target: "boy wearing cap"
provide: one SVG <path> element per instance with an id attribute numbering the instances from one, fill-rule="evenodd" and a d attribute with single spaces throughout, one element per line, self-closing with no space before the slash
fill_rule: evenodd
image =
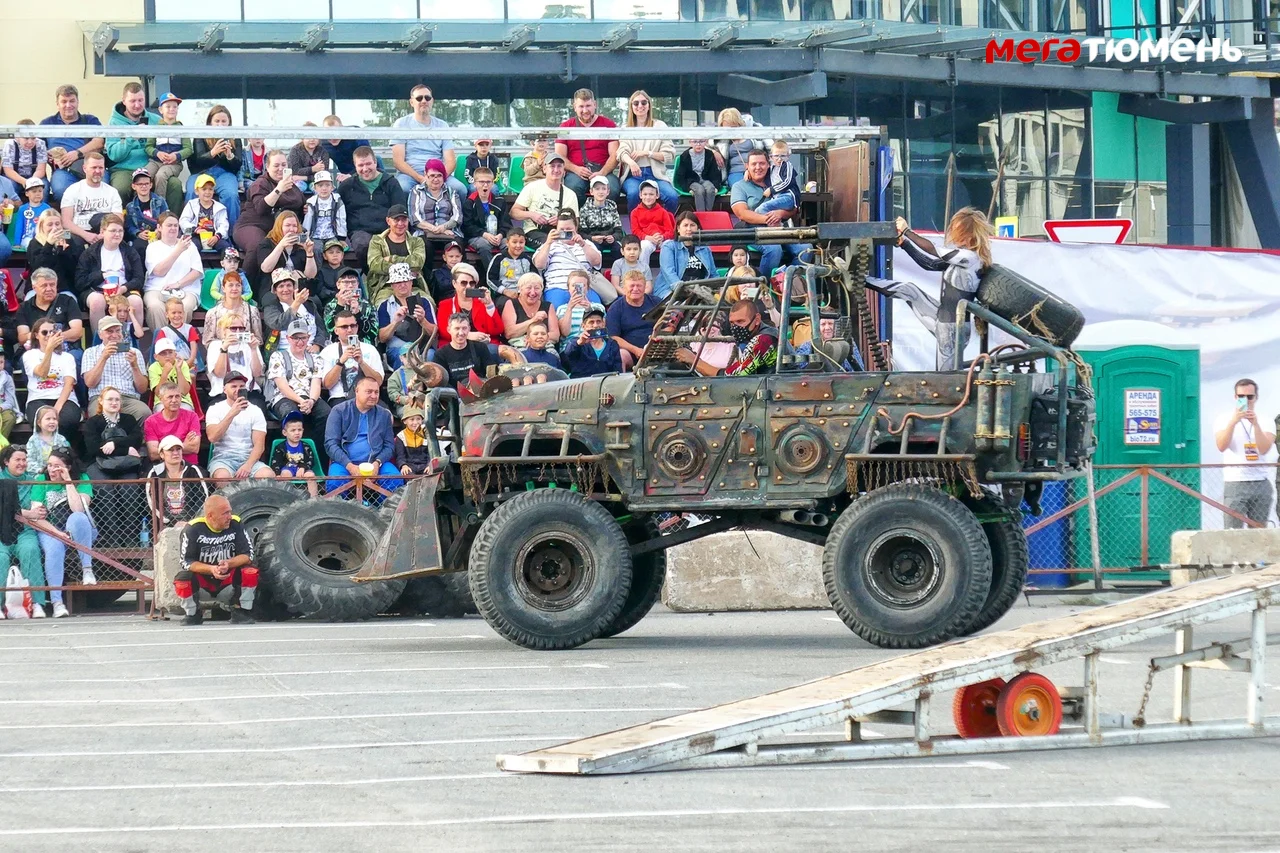
<path id="1" fill-rule="evenodd" d="M 405 475 L 426 473 L 432 461 L 431 453 L 425 437 L 423 410 L 411 404 L 404 409 L 403 420 L 404 428 L 396 435 L 392 461 L 396 468 Z"/>
<path id="2" fill-rule="evenodd" d="M 45 181 L 38 177 L 30 177 L 26 183 L 27 202 L 19 207 L 14 215 L 10 230 L 10 241 L 13 246 L 25 250 L 30 242 L 35 236 L 40 215 L 53 208 L 45 201 L 46 191 Z"/>
<path id="3" fill-rule="evenodd" d="M 191 232 L 198 241 L 198 248 L 202 251 L 214 250 L 222 252 L 232 247 L 229 237 L 230 223 L 227 207 L 215 199 L 216 179 L 208 174 L 201 174 L 195 178 L 195 198 L 186 203 L 179 218 L 179 224 L 184 232 Z"/>
<path id="4" fill-rule="evenodd" d="M 151 410 L 140 398 L 150 387 L 144 357 L 140 350 L 124 345 L 124 330 L 120 321 L 108 314 L 98 321 L 97 327 L 103 343 L 86 350 L 81 359 L 82 380 L 88 391 L 89 400 L 88 417 L 98 413 L 98 398 L 106 387 L 113 387 L 120 391 L 122 398 L 122 410 L 142 422 L 151 414 Z"/>
<path id="5" fill-rule="evenodd" d="M 144 256 L 150 243 L 156 239 L 159 216 L 170 209 L 164 199 L 152 193 L 152 177 L 146 167 L 134 171 L 132 178 L 133 198 L 125 207 L 125 226 L 126 238 L 140 256 Z"/>
<path id="6" fill-rule="evenodd" d="M 433 269 L 429 278 L 430 296 L 435 302 L 439 303 L 453 296 L 452 274 L 453 268 L 463 261 L 464 254 L 461 243 L 454 241 L 445 245 L 441 253 L 442 266 Z"/>
<path id="7" fill-rule="evenodd" d="M 464 174 L 467 193 L 471 194 L 477 190 L 479 185 L 475 181 L 475 175 L 478 170 L 485 169 L 489 171 L 491 179 L 495 182 L 500 179 L 500 164 L 497 156 L 492 150 L 492 139 L 476 139 L 474 143 L 474 151 L 465 158 Z"/>
<path id="8" fill-rule="evenodd" d="M 232 245 L 223 250 L 220 262 L 220 269 L 210 286 L 210 294 L 216 300 L 221 301 L 223 297 L 222 283 L 229 273 L 236 273 L 244 286 L 243 298 L 247 302 L 253 302 L 253 292 L 247 285 L 247 280 L 240 270 L 242 257 L 240 251 Z"/>
<path id="9" fill-rule="evenodd" d="M 313 174 L 313 187 L 315 194 L 307 200 L 304 211 L 303 230 L 312 241 L 319 243 L 336 239 L 345 240 L 347 236 L 346 210 L 343 200 L 332 191 L 334 187 L 331 173 L 326 170 L 320 170 Z"/>
<path id="10" fill-rule="evenodd" d="M 469 179 L 475 181 L 475 188 L 463 202 L 464 214 L 462 224 L 463 235 L 470 247 L 480 255 L 481 264 L 487 265 L 492 257 L 501 252 L 504 246 L 503 235 L 511 229 L 511 221 L 504 201 L 495 194 L 496 171 L 481 165 Z"/>
<path id="11" fill-rule="evenodd" d="M 283 440 L 274 447 L 271 454 L 270 465 L 277 478 L 296 482 L 300 480 L 305 483 L 310 497 L 314 498 L 318 497 L 318 487 L 314 471 L 316 461 L 312 446 L 303 441 L 303 415 L 296 410 L 283 417 L 281 425 Z"/>
<path id="12" fill-rule="evenodd" d="M 150 387 L 154 393 L 161 385 L 171 383 L 177 386 L 182 395 L 181 402 L 182 408 L 194 411 L 195 407 L 191 396 L 192 378 L 190 364 L 185 360 L 179 358 L 174 341 L 169 338 L 161 338 L 154 345 L 153 352 L 155 360 L 148 366 L 148 377 Z M 154 407 L 158 410 L 161 404 L 158 399 Z"/>
<path id="13" fill-rule="evenodd" d="M 652 252 L 660 249 L 662 243 L 675 238 L 675 220 L 673 215 L 659 204 L 660 191 L 657 182 L 650 179 L 641 182 L 639 193 L 640 204 L 630 214 L 632 232 L 642 239 L 641 263 L 645 264 Z"/>
<path id="14" fill-rule="evenodd" d="M 169 209 L 181 210 L 185 193 L 181 176 L 184 165 L 193 152 L 193 140 L 159 136 L 146 141 L 145 152 L 149 159 L 145 167 L 152 177 L 154 192 L 164 198 Z M 171 92 L 165 92 L 159 96 L 158 107 L 160 115 L 159 126 L 182 126 L 176 117 L 181 100 Z"/>
<path id="15" fill-rule="evenodd" d="M 43 187 L 50 177 L 51 168 L 48 164 L 47 143 L 42 139 L 31 137 L 7 139 L 0 155 L 0 195 L 17 198 L 24 187 L 29 187 L 30 179 L 40 179 Z M 22 126 L 34 126 L 34 121 L 30 119 L 23 119 L 16 123 Z M 27 201 L 31 201 L 28 193 Z"/>
<path id="16" fill-rule="evenodd" d="M 619 346 L 607 333 L 605 311 L 596 305 L 585 312 L 578 336 L 568 342 L 563 351 L 563 365 L 571 377 L 575 378 L 622 372 L 621 353 Z"/>
<path id="17" fill-rule="evenodd" d="M 337 292 L 337 282 L 339 275 L 346 267 L 344 261 L 345 257 L 346 245 L 344 241 L 336 238 L 331 238 L 323 243 L 315 281 L 317 296 L 322 305 L 327 305 L 335 296 Z"/>
<path id="18" fill-rule="evenodd" d="M 589 196 L 581 207 L 579 215 L 579 229 L 584 237 L 591 240 L 600 251 L 602 258 L 601 267 L 611 265 L 618 256 L 623 234 L 622 224 L 616 202 L 608 197 L 609 189 L 609 181 L 603 176 L 596 176 L 591 179 L 589 186 Z"/>
<path id="19" fill-rule="evenodd" d="M 206 420 L 208 438 L 212 447 L 209 469 L 210 476 L 215 480 L 258 478 L 273 478 L 274 474 L 270 467 L 261 461 L 265 451 L 266 423 L 262 411 L 242 394 L 249 378 L 237 369 L 226 374 L 223 387 L 226 398 L 210 407 Z"/>
<path id="20" fill-rule="evenodd" d="M 303 321 L 294 321 L 286 330 L 287 345 L 272 353 L 268 367 L 266 385 L 272 413 L 283 421 L 289 414 L 298 414 L 306 420 L 313 433 L 322 434 L 331 407 L 321 399 L 321 380 L 322 362 L 319 356 L 309 352 L 310 329 Z"/>

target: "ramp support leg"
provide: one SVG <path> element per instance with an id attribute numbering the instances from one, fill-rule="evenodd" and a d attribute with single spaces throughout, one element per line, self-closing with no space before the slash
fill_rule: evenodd
<path id="1" fill-rule="evenodd" d="M 926 692 L 921 692 L 915 702 L 914 725 L 914 733 L 915 741 L 919 744 L 924 744 L 930 742 L 929 725 L 929 710 L 931 695 Z"/>
<path id="2" fill-rule="evenodd" d="M 1084 725 L 1091 742 L 1100 742 L 1100 723 L 1098 702 L 1099 652 L 1094 651 L 1085 656 L 1085 664 Z"/>
<path id="3" fill-rule="evenodd" d="M 1247 711 L 1247 723 L 1256 728 L 1261 728 L 1263 723 L 1265 688 L 1265 658 L 1267 642 L 1266 619 L 1267 608 L 1260 602 L 1252 614 L 1252 626 L 1250 665 L 1250 687 Z"/>
<path id="4" fill-rule="evenodd" d="M 1175 722 L 1183 724 L 1191 724 L 1190 712 L 1192 667 L 1181 663 L 1174 668 L 1174 702 L 1173 717 Z M 1193 647 L 1193 630 L 1190 626 L 1177 629 L 1174 633 L 1175 645 L 1175 654 L 1181 654 L 1191 651 Z"/>

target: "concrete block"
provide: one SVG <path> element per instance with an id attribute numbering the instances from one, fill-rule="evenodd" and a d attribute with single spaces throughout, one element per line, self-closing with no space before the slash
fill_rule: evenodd
<path id="1" fill-rule="evenodd" d="M 822 548 L 772 533 L 733 531 L 713 535 L 667 550 L 667 574 L 663 601 L 672 610 L 688 612 L 792 610 L 797 609 L 830 609 L 821 576 Z"/>
<path id="2" fill-rule="evenodd" d="M 1186 584 L 1197 580 L 1234 574 L 1254 568 L 1243 564 L 1280 564 L 1280 528 L 1255 528 L 1251 529 L 1178 531 L 1171 535 L 1171 564 L 1197 567 L 1172 569 L 1170 575 L 1172 585 Z"/>
<path id="3" fill-rule="evenodd" d="M 182 614 L 181 603 L 174 590 L 173 583 L 174 576 L 181 570 L 181 554 L 180 547 L 181 527 L 162 530 L 156 538 L 154 548 L 154 584 L 153 599 L 156 612 L 161 613 Z"/>

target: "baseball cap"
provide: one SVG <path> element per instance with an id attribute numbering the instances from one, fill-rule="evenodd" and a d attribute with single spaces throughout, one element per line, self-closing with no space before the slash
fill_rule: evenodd
<path id="1" fill-rule="evenodd" d="M 340 269 L 337 274 L 337 278 L 340 279 L 350 277 L 354 277 L 359 278 L 360 273 L 355 267 L 345 266 Z"/>
<path id="2" fill-rule="evenodd" d="M 45 187 L 45 182 L 40 178 L 37 177 L 27 178 L 25 186 L 28 190 L 34 187 Z"/>
<path id="3" fill-rule="evenodd" d="M 310 338 L 311 330 L 305 321 L 300 319 L 296 319 L 288 324 L 286 335 L 292 337 L 298 334 L 303 334 Z"/>
<path id="4" fill-rule="evenodd" d="M 106 315 L 100 319 L 97 326 L 99 333 L 105 332 L 109 328 L 123 327 L 121 323 L 118 319 L 111 315 Z M 166 338 L 160 340 L 166 342 L 173 348 L 173 343 Z"/>
<path id="5" fill-rule="evenodd" d="M 169 101 L 175 101 L 181 104 L 182 99 L 178 97 L 172 92 L 165 92 L 158 97 L 157 105 L 161 105 Z"/>
<path id="6" fill-rule="evenodd" d="M 424 417 L 424 413 L 421 408 L 414 406 L 406 406 L 403 411 L 402 420 L 406 420 L 411 417 Z"/>
<path id="7" fill-rule="evenodd" d="M 174 342 L 167 337 L 163 337 L 156 341 L 153 350 L 155 354 L 168 351 L 176 351 L 176 346 Z M 115 319 L 113 318 L 105 318 L 100 322 L 99 327 L 101 333 L 104 324 L 107 319 Z"/>
<path id="8" fill-rule="evenodd" d="M 605 176 L 601 175 L 597 175 L 592 177 L 589 183 L 591 187 L 598 184 L 603 184 L 607 186 L 609 182 Z"/>
<path id="9" fill-rule="evenodd" d="M 548 164 L 555 161 L 565 162 L 564 156 L 558 153 L 552 152 L 545 157 L 544 163 Z"/>
<path id="10" fill-rule="evenodd" d="M 136 183 L 141 178 L 146 178 L 151 181 L 151 173 L 145 168 L 138 168 L 132 172 L 131 179 L 131 183 Z"/>
<path id="11" fill-rule="evenodd" d="M 296 270 L 291 270 L 286 267 L 280 267 L 272 271 L 271 278 L 272 286 L 286 280 L 296 281 L 298 274 Z"/>
<path id="12" fill-rule="evenodd" d="M 387 218 L 395 219 L 398 218 L 408 218 L 408 212 L 406 206 L 399 204 L 390 206 L 387 213 Z"/>
<path id="13" fill-rule="evenodd" d="M 282 428 L 292 422 L 303 422 L 305 419 L 302 413 L 296 409 L 286 414 L 281 420 L 281 426 Z"/>
<path id="14" fill-rule="evenodd" d="M 460 253 L 463 252 L 463 248 L 461 244 L 457 241 L 451 241 L 445 245 L 442 251 L 442 254 L 452 249 L 457 249 Z"/>
<path id="15" fill-rule="evenodd" d="M 340 248 L 346 251 L 346 244 L 341 240 L 334 238 L 325 242 L 322 251 L 326 252 L 332 248 Z"/>
<path id="16" fill-rule="evenodd" d="M 583 315 L 583 319 L 595 315 L 602 317 L 606 317 L 606 313 L 604 309 L 594 305 L 586 310 Z"/>
<path id="17" fill-rule="evenodd" d="M 159 441 L 159 449 L 163 452 L 173 447 L 183 447 L 183 441 L 175 435 L 166 435 Z"/>
<path id="18" fill-rule="evenodd" d="M 398 282 L 413 281 L 415 278 L 414 272 L 408 263 L 392 263 L 388 269 L 388 282 L 393 283 Z"/>
<path id="19" fill-rule="evenodd" d="M 646 179 L 641 182 L 640 187 L 642 190 L 645 187 L 652 187 L 655 191 L 659 191 L 659 186 L 657 182 L 650 179 Z"/>
<path id="20" fill-rule="evenodd" d="M 206 184 L 216 185 L 216 181 L 211 175 L 205 174 L 201 174 L 196 179 L 194 185 L 197 189 Z"/>
<path id="21" fill-rule="evenodd" d="M 242 371 L 237 369 L 233 369 L 229 371 L 224 379 L 224 385 L 236 381 L 246 383 L 249 381 L 249 377 Z"/>
<path id="22" fill-rule="evenodd" d="M 229 247 L 224 250 L 222 257 L 225 259 L 231 259 L 233 258 L 237 260 L 241 259 L 241 254 L 237 248 Z"/>
<path id="23" fill-rule="evenodd" d="M 332 183 L 332 176 L 330 172 L 326 170 L 315 172 L 312 178 L 312 183 L 328 182 Z"/>

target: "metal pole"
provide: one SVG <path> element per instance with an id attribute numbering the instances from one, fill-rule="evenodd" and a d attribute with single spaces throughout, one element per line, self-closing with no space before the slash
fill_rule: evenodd
<path id="1" fill-rule="evenodd" d="M 1090 528 L 1090 540 L 1091 556 L 1094 578 L 1094 590 L 1102 590 L 1102 579 L 1100 549 L 1100 540 L 1098 528 L 1097 498 L 1093 464 L 1089 462 L 1087 469 L 1088 509 Z"/>
<path id="2" fill-rule="evenodd" d="M 1100 724 L 1097 694 L 1098 690 L 1100 652 L 1095 651 L 1085 656 L 1085 679 L 1084 718 L 1085 728 L 1091 741 L 1095 743 L 1100 742 Z"/>
<path id="3" fill-rule="evenodd" d="M 1173 717 L 1175 722 L 1187 724 L 1192 723 L 1190 712 L 1192 671 L 1190 665 L 1182 664 L 1176 667 L 1174 671 L 1174 704 Z M 1193 629 L 1189 626 L 1177 629 L 1174 633 L 1175 647 L 1175 654 L 1183 654 L 1193 649 Z"/>
<path id="4" fill-rule="evenodd" d="M 1140 483 L 1140 555 L 1141 565 L 1149 565 L 1149 480 L 1148 469 L 1143 465 Z"/>
<path id="5" fill-rule="evenodd" d="M 1247 722 L 1255 728 L 1261 728 L 1263 721 L 1266 677 L 1265 660 L 1267 642 L 1266 621 L 1267 606 L 1260 602 L 1252 614 L 1252 629 L 1250 663 L 1250 687 L 1247 708 Z"/>

